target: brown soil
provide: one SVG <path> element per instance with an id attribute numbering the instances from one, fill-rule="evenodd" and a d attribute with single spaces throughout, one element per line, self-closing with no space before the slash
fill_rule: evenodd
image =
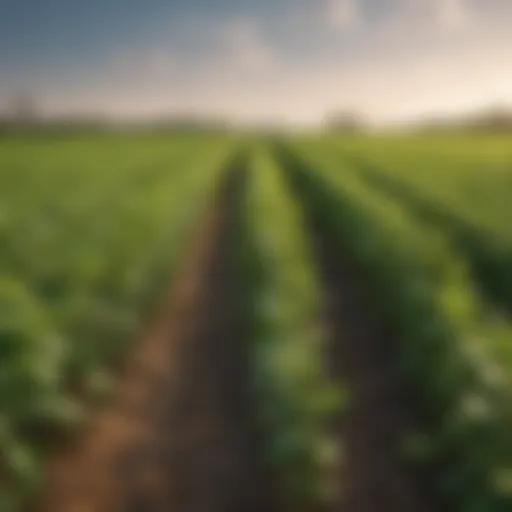
<path id="1" fill-rule="evenodd" d="M 350 405 L 339 420 L 337 428 L 344 451 L 344 461 L 339 477 L 341 497 L 334 509 L 345 512 L 430 512 L 439 511 L 421 476 L 405 463 L 401 446 L 407 435 L 413 432 L 417 423 L 415 412 L 407 392 L 407 386 L 396 364 L 397 341 L 391 330 L 386 327 L 372 307 L 372 302 L 362 285 L 364 282 L 343 258 L 343 253 L 322 224 L 316 224 L 312 218 L 311 227 L 315 251 L 325 292 L 325 323 L 327 327 L 329 368 L 334 378 L 339 379 L 350 391 Z"/>
<path id="2" fill-rule="evenodd" d="M 242 341 L 246 339 L 240 306 L 240 291 L 229 249 L 233 233 L 244 173 L 232 172 L 224 182 L 188 253 L 165 306 L 147 334 L 137 344 L 127 363 L 119 384 L 118 398 L 114 404 L 95 413 L 76 443 L 58 456 L 49 467 L 45 498 L 37 509 L 46 512 L 217 512 L 270 510 L 269 495 L 258 454 L 258 440 L 251 417 L 251 399 L 248 388 L 248 349 Z"/>

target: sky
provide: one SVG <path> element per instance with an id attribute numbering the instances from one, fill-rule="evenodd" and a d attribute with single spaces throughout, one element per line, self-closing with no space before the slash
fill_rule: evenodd
<path id="1" fill-rule="evenodd" d="M 131 0 L 0 0 L 0 109 L 6 110 L 20 91 L 32 96 L 42 114 L 100 114 L 117 118 L 140 118 L 177 113 L 199 113 L 247 122 L 313 124 L 334 110 L 358 111 L 375 123 L 397 122 L 434 113 L 461 112 L 497 103 L 512 103 L 512 0 Z"/>

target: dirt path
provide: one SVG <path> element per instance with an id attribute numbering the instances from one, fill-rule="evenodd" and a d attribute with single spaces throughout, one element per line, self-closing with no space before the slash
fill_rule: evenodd
<path id="1" fill-rule="evenodd" d="M 379 316 L 369 295 L 365 293 L 364 276 L 360 276 L 343 256 L 343 249 L 329 229 L 329 224 L 309 208 L 307 187 L 294 178 L 296 170 L 310 172 L 289 153 L 281 150 L 276 153 L 283 167 L 289 169 L 292 185 L 304 204 L 315 256 L 324 288 L 324 318 L 328 340 L 328 372 L 350 390 L 350 404 L 335 426 L 344 448 L 344 461 L 339 477 L 340 498 L 333 510 L 343 512 L 438 512 L 442 510 L 428 491 L 424 479 L 403 461 L 401 443 L 414 430 L 416 410 L 407 392 L 407 384 L 402 377 L 397 365 L 397 339 Z"/>
<path id="2" fill-rule="evenodd" d="M 147 335 L 141 339 L 129 360 L 122 378 L 117 403 L 95 414 L 75 447 L 58 457 L 50 469 L 45 500 L 39 510 L 46 512 L 218 512 L 269 510 L 268 494 L 258 456 L 258 443 L 251 419 L 251 403 L 247 381 L 248 356 L 240 307 L 240 290 L 229 252 L 243 181 L 243 172 L 233 172 L 222 184 L 216 202 L 206 216 L 163 310 Z"/>
<path id="3" fill-rule="evenodd" d="M 325 233 L 317 230 L 314 238 L 317 257 L 323 279 L 326 299 L 325 316 L 330 347 L 329 351 L 330 369 L 351 391 L 351 405 L 338 424 L 346 459 L 339 481 L 343 497 L 336 510 L 351 512 L 439 512 L 439 508 L 433 506 L 418 475 L 414 475 L 412 469 L 406 466 L 401 455 L 401 443 L 413 430 L 414 414 L 408 404 L 407 387 L 396 367 L 391 333 L 385 329 L 369 306 L 370 302 L 358 280 Z"/>

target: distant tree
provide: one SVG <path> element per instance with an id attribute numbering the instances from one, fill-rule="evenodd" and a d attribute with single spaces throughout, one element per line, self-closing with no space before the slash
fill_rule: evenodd
<path id="1" fill-rule="evenodd" d="M 361 115 L 355 112 L 351 111 L 341 111 L 329 115 L 327 119 L 327 126 L 329 130 L 348 133 L 355 132 L 359 131 L 363 129 L 365 124 L 363 120 Z"/>
<path id="2" fill-rule="evenodd" d="M 512 129 L 512 110 L 505 105 L 497 105 L 486 112 L 482 115 L 477 117 L 474 124 L 476 127 L 489 130 L 495 130 Z"/>
<path id="3" fill-rule="evenodd" d="M 446 114 L 442 116 L 433 117 L 422 122 L 419 127 L 422 131 L 437 132 L 449 132 L 455 130 L 466 130 L 480 132 L 493 132 L 512 131 L 512 108 L 504 104 L 499 104 L 492 107 L 483 109 L 464 115 L 452 115 Z"/>

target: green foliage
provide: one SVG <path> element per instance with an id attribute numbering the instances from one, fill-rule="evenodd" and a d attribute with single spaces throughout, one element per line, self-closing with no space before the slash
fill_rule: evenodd
<path id="1" fill-rule="evenodd" d="M 428 414 L 428 437 L 410 441 L 404 450 L 418 459 L 425 458 L 443 469 L 439 472 L 439 489 L 452 504 L 453 510 L 467 511 L 479 504 L 477 510 L 508 511 L 512 504 L 512 495 L 508 486 L 497 483 L 506 481 L 512 467 L 512 444 L 510 435 L 512 423 L 512 327 L 505 321 L 491 314 L 474 287 L 463 255 L 456 253 L 443 236 L 417 223 L 397 204 L 367 187 L 354 172 L 344 168 L 320 146 L 306 148 L 297 144 L 293 147 L 300 157 L 283 150 L 282 157 L 311 202 L 314 213 L 328 228 L 346 253 L 360 269 L 379 309 L 394 325 L 401 338 L 401 363 L 407 374 L 421 404 Z M 505 475 L 502 480 L 495 475 Z"/>
<path id="2" fill-rule="evenodd" d="M 244 226 L 246 247 L 246 273 L 252 274 L 250 314 L 252 318 L 254 337 L 253 371 L 257 410 L 269 440 L 268 458 L 284 481 L 285 492 L 293 507 L 313 508 L 326 499 L 324 473 L 333 469 L 338 461 L 326 455 L 326 448 L 334 444 L 326 429 L 329 419 L 342 408 L 344 396 L 340 386 L 330 381 L 324 371 L 324 350 L 322 330 L 319 319 L 320 296 L 318 279 L 315 273 L 299 206 L 293 198 L 281 173 L 266 151 L 259 149 L 254 158 L 248 184 Z"/>
<path id="3" fill-rule="evenodd" d="M 488 137 L 457 139 L 449 136 L 446 141 L 425 139 L 353 140 L 343 144 L 329 144 L 324 147 L 342 162 L 347 162 L 373 186 L 404 205 L 416 217 L 441 229 L 467 256 L 471 266 L 471 270 L 482 290 L 495 304 L 505 310 L 512 311 L 512 238 L 509 222 L 512 212 L 509 193 L 512 185 L 512 146 L 510 137 L 495 136 Z"/>
<path id="4" fill-rule="evenodd" d="M 509 321 L 493 311 L 475 283 L 501 304 L 512 305 L 512 232 L 509 228 L 512 149 L 509 138 L 347 137 L 328 140 L 298 139 L 280 156 L 310 202 L 308 207 L 361 272 L 380 312 L 394 325 L 401 339 L 400 363 L 425 414 L 425 430 L 403 440 L 402 455 L 413 462 L 439 467 L 438 488 L 456 511 L 508 511 L 512 505 L 512 328 Z M 79 424 L 84 414 L 76 396 L 90 400 L 107 400 L 116 392 L 109 369 L 124 351 L 165 289 L 193 226 L 197 223 L 234 143 L 226 137 L 136 135 L 11 138 L 0 140 L 0 511 L 13 512 L 38 489 L 48 439 Z M 303 509 L 333 498 L 330 477 L 341 462 L 343 449 L 326 428 L 350 398 L 345 390 L 325 376 L 322 326 L 319 319 L 322 298 L 299 205 L 290 193 L 284 174 L 264 147 L 258 147 L 252 158 L 237 248 L 246 288 L 247 312 L 253 335 L 252 381 L 257 411 L 269 442 L 265 453 L 282 480 L 291 508 Z"/>
<path id="5" fill-rule="evenodd" d="M 83 417 L 82 400 L 107 400 L 115 391 L 109 370 L 138 332 L 152 305 L 167 288 L 176 261 L 209 200 L 221 169 L 233 146 L 232 140 L 217 138 L 97 135 L 84 137 L 37 139 L 6 139 L 0 143 L 0 385 L 0 510 L 14 510 L 17 502 L 27 498 L 37 483 L 41 458 L 55 435 L 79 424 Z"/>

